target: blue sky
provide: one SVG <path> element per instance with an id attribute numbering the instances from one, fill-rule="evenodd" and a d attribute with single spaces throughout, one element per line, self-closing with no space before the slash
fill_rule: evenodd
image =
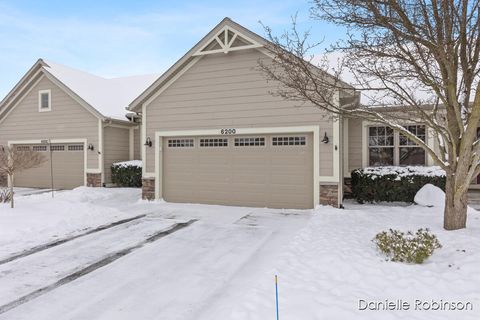
<path id="1" fill-rule="evenodd" d="M 106 77 L 126 76 L 136 74 L 161 73 L 178 59 L 223 18 L 227 16 L 246 27 L 262 35 L 264 31 L 259 21 L 271 27 L 277 34 L 289 28 L 292 14 L 298 13 L 297 21 L 302 29 L 311 29 L 313 36 L 312 41 L 325 39 L 325 45 L 344 36 L 342 30 L 322 22 L 312 22 L 309 18 L 310 1 L 297 0 L 267 1 L 218 1 L 214 0 L 194 1 L 157 1 L 139 0 L 93 1 L 89 0 L 79 1 L 27 1 L 23 0 L 7 1 L 0 0 L 0 99 L 4 97 L 23 75 L 34 63 L 40 57 Z"/>

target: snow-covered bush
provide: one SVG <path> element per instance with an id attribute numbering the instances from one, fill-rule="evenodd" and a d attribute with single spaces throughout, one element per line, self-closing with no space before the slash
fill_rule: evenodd
<path id="1" fill-rule="evenodd" d="M 384 167 L 369 167 L 362 169 L 353 170 L 351 174 L 352 192 L 353 196 L 359 203 L 381 201 L 392 201 L 413 202 L 417 191 L 426 184 L 431 184 L 444 190 L 446 181 L 445 172 L 438 167 L 405 166 L 407 167 L 388 166 Z"/>
<path id="2" fill-rule="evenodd" d="M 142 187 L 142 161 L 136 160 L 123 162 L 113 163 L 111 167 L 112 178 L 112 182 L 118 186 L 123 187 Z"/>
<path id="3" fill-rule="evenodd" d="M 11 201 L 11 197 L 12 195 L 9 189 L 4 188 L 0 188 L 0 203 L 7 203 Z"/>
<path id="4" fill-rule="evenodd" d="M 429 257 L 432 255 L 435 249 L 441 248 L 441 245 L 436 236 L 430 233 L 428 229 L 419 229 L 414 235 L 410 230 L 406 233 L 396 230 L 389 229 L 389 232 L 384 231 L 376 235 L 373 240 L 381 252 L 386 255 L 388 260 L 399 262 L 414 263 L 421 264 Z"/>

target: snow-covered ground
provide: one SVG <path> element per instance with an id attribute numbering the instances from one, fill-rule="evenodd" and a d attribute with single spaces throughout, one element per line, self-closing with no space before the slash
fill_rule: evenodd
<path id="1" fill-rule="evenodd" d="M 469 212 L 468 229 L 448 233 L 442 229 L 442 209 L 415 205 L 360 205 L 348 202 L 345 210 L 323 207 L 304 211 L 214 206 L 139 201 L 140 191 L 135 189 L 106 189 L 80 188 L 59 193 L 53 201 L 48 193 L 17 198 L 17 209 L 10 210 L 7 205 L 0 205 L 0 250 L 3 257 L 38 244 L 73 235 L 79 235 L 98 226 L 144 214 L 145 216 L 0 265 L 0 313 L 3 306 L 10 304 L 0 315 L 0 319 L 184 319 L 206 320 L 275 318 L 275 301 L 274 274 L 279 276 L 280 319 L 480 319 L 480 248 L 480 212 Z M 443 246 L 423 266 L 388 262 L 377 252 L 371 240 L 378 232 L 391 228 L 414 231 L 427 226 L 437 235 Z M 473 310 L 461 311 L 414 311 L 416 300 L 428 302 L 432 300 L 471 302 Z M 379 311 L 359 310 L 360 301 L 385 301 L 385 299 L 410 303 L 409 311 Z M 155 233 L 192 219 L 196 221 L 164 237 L 147 242 Z M 69 274 L 82 272 L 86 268 L 106 257 L 117 259 L 70 280 Z M 115 255 L 123 249 L 135 247 L 132 251 L 120 257 Z"/>

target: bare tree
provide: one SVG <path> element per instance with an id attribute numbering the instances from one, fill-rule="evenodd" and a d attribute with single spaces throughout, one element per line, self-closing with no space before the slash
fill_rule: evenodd
<path id="1" fill-rule="evenodd" d="M 286 99 L 311 103 L 337 117 L 351 117 L 364 119 L 389 126 L 423 148 L 446 173 L 446 202 L 444 214 L 444 229 L 451 230 L 465 228 L 467 216 L 467 192 L 471 180 L 480 173 L 480 142 L 477 137 L 480 114 L 479 66 L 480 42 L 479 0 L 440 1 L 412 0 L 315 0 L 311 11 L 313 19 L 327 21 L 347 28 L 349 36 L 331 48 L 342 53 L 343 58 L 331 76 L 320 70 L 330 69 L 326 58 L 312 66 L 314 59 L 310 52 L 317 46 L 306 43 L 310 34 L 297 32 L 295 22 L 292 30 L 279 37 L 273 36 L 270 28 L 265 28 L 272 43 L 269 49 L 273 58 L 273 63 L 259 63 L 267 78 L 279 82 L 277 94 Z M 346 67 L 354 75 L 354 87 L 368 97 L 370 107 L 362 104 L 342 104 L 337 92 L 348 87 L 339 79 Z M 436 140 L 441 152 L 437 152 L 423 140 L 418 138 L 404 127 L 405 121 L 425 124 Z M 372 108 L 376 103 L 389 107 Z M 390 112 L 392 105 L 397 112 Z"/>
<path id="2" fill-rule="evenodd" d="M 24 150 L 20 148 L 14 147 L 9 147 L 0 149 L 0 175 L 7 175 L 10 187 L 10 198 L 11 208 L 14 208 L 14 180 L 15 174 L 24 170 L 38 167 L 47 161 L 46 157 L 42 154 L 38 152 L 29 150 Z"/>

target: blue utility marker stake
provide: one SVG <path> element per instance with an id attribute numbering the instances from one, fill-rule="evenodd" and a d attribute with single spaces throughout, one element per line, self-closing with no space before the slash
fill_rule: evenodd
<path id="1" fill-rule="evenodd" d="M 276 320 L 279 320 L 279 316 L 278 299 L 278 278 L 276 274 L 275 277 L 275 283 L 276 299 Z"/>

